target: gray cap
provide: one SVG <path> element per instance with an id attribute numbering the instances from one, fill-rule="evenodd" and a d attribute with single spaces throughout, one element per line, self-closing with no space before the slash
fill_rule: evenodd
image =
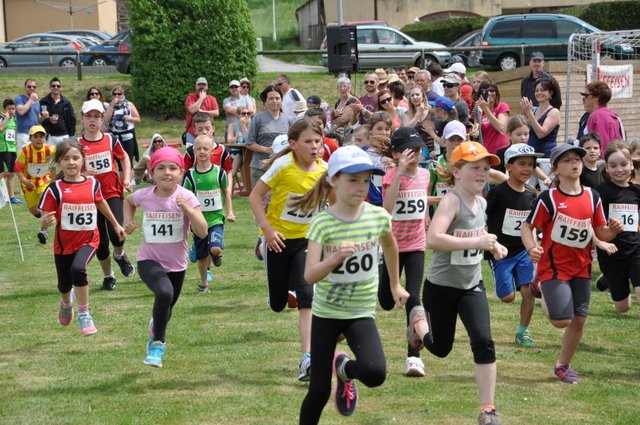
<path id="1" fill-rule="evenodd" d="M 585 156 L 587 152 L 584 148 L 565 143 L 561 143 L 552 149 L 550 156 L 550 161 L 552 166 L 555 166 L 556 162 L 560 159 L 561 156 L 570 151 L 575 151 L 581 158 Z"/>
<path id="2" fill-rule="evenodd" d="M 510 146 L 504 153 L 504 163 L 507 164 L 513 159 L 520 157 L 531 157 L 540 158 L 545 155 L 541 153 L 536 153 L 534 148 L 524 143 L 519 143 Z"/>
<path id="3" fill-rule="evenodd" d="M 545 59 L 543 53 L 539 51 L 535 51 L 530 54 L 530 61 L 535 60 L 543 60 Z"/>
<path id="4" fill-rule="evenodd" d="M 203 84 L 208 85 L 207 79 L 203 77 L 199 77 L 196 81 L 196 85 Z"/>

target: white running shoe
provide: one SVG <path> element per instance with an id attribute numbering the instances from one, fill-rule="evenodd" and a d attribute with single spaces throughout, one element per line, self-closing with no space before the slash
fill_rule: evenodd
<path id="1" fill-rule="evenodd" d="M 424 364 L 420 357 L 408 357 L 406 360 L 406 371 L 405 375 L 408 377 L 425 377 Z"/>

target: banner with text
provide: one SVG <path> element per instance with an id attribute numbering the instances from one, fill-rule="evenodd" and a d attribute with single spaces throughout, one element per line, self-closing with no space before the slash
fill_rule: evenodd
<path id="1" fill-rule="evenodd" d="M 633 65 L 629 64 L 630 65 L 606 65 L 596 68 L 595 76 L 596 80 L 605 82 L 610 88 L 612 92 L 612 99 L 631 98 L 633 93 Z M 587 84 L 591 83 L 592 69 L 593 71 L 592 65 L 588 65 L 587 74 Z"/>

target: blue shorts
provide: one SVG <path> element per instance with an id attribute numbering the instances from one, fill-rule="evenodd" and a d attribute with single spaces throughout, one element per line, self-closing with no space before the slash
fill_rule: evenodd
<path id="1" fill-rule="evenodd" d="M 217 247 L 224 250 L 224 225 L 220 224 L 216 224 L 208 228 L 208 237 L 205 239 L 200 239 L 198 236 L 194 235 L 194 242 L 196 249 L 196 258 L 201 259 L 205 258 L 209 255 L 212 248 Z"/>
<path id="2" fill-rule="evenodd" d="M 503 298 L 508 295 L 514 292 L 522 286 L 528 284 L 533 280 L 534 274 L 534 267 L 530 257 L 527 252 L 523 250 L 522 252 L 512 257 L 500 260 L 490 260 L 489 262 L 494 276 L 495 282 L 496 293 L 499 298 Z"/>

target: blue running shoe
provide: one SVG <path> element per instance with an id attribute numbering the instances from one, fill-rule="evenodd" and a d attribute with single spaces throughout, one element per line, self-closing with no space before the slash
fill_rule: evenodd
<path id="1" fill-rule="evenodd" d="M 165 343 L 158 341 L 153 341 L 152 343 L 147 345 L 147 354 L 144 360 L 143 364 L 161 368 L 162 364 L 163 357 L 165 353 L 166 347 Z"/>
<path id="2" fill-rule="evenodd" d="M 213 280 L 213 276 L 210 270 L 207 270 L 207 274 L 206 278 L 207 282 L 211 282 Z"/>
<path id="3" fill-rule="evenodd" d="M 192 243 L 189 253 L 189 259 L 191 263 L 196 263 L 197 261 L 196 252 L 196 248 L 195 243 Z"/>
<path id="4" fill-rule="evenodd" d="M 13 198 L 10 198 L 10 203 L 16 205 L 20 205 L 25 204 L 25 201 L 23 201 L 15 197 L 11 197 Z"/>

